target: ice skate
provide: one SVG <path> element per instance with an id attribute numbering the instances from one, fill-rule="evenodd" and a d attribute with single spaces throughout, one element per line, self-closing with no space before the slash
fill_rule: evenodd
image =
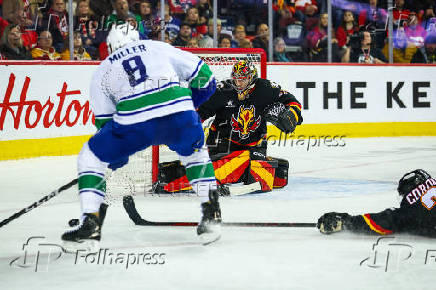
<path id="1" fill-rule="evenodd" d="M 90 252 L 95 252 L 99 250 L 99 242 L 101 238 L 101 229 L 105 218 L 106 212 L 108 205 L 102 203 L 99 211 L 98 215 L 91 213 L 84 213 L 85 217 L 82 222 L 74 229 L 66 232 L 62 235 L 63 245 L 66 251 L 70 252 L 74 252 L 78 250 L 82 250 Z"/>
<path id="2" fill-rule="evenodd" d="M 204 245 L 206 245 L 216 241 L 220 239 L 221 235 L 221 212 L 218 200 L 219 193 L 218 190 L 211 190 L 209 193 L 209 201 L 201 204 L 202 210 L 202 218 L 197 228 L 197 234 Z"/>

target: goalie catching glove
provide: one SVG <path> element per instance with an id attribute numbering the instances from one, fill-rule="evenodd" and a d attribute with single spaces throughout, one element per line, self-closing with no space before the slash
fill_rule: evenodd
<path id="1" fill-rule="evenodd" d="M 317 226 L 321 233 L 326 234 L 330 234 L 332 233 L 341 231 L 345 229 L 351 222 L 351 217 L 350 215 L 346 213 L 342 213 L 330 212 L 331 213 L 326 213 L 318 219 Z"/>
<path id="2" fill-rule="evenodd" d="M 296 114 L 290 111 L 292 108 L 288 109 L 284 104 L 279 102 L 275 102 L 266 107 L 264 111 L 264 116 L 265 120 L 271 123 L 286 134 L 291 133 L 295 130 L 298 121 L 297 120 Z"/>

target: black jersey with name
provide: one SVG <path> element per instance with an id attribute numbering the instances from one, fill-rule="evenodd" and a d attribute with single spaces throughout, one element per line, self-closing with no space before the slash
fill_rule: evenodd
<path id="1" fill-rule="evenodd" d="M 399 208 L 390 208 L 378 213 L 370 213 L 357 216 L 352 216 L 349 224 L 347 222 L 346 229 L 357 232 L 372 232 L 380 234 L 389 234 L 402 232 L 407 233 L 432 237 L 436 237 L 436 180 L 432 178 L 428 178 L 425 183 L 419 185 L 403 197 Z"/>

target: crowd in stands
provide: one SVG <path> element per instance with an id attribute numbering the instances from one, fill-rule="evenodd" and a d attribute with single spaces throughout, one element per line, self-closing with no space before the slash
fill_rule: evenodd
<path id="1" fill-rule="evenodd" d="M 113 24 L 129 22 L 138 30 L 142 39 L 162 39 L 162 30 L 164 30 L 164 41 L 177 47 L 213 47 L 213 14 L 211 0 L 166 0 L 164 18 L 160 18 L 161 4 L 160 0 L 73 0 L 73 11 L 67 11 L 67 0 L 0 0 L 0 60 L 70 60 L 68 26 L 73 25 L 73 60 L 97 60 L 107 58 L 107 47 L 105 41 L 108 31 Z M 274 61 L 285 62 L 327 62 L 328 32 L 327 0 L 274 0 L 273 5 L 273 52 L 268 50 L 269 34 L 267 6 L 263 0 L 218 0 L 217 47 L 226 48 L 263 48 L 268 55 L 272 54 Z M 332 56 L 334 62 L 385 63 L 389 60 L 388 41 L 388 13 L 387 0 L 332 0 Z M 434 0 L 393 0 L 394 5 L 393 12 L 393 59 L 395 63 L 436 63 L 436 5 Z M 73 13 L 73 24 L 69 20 L 69 13 Z"/>

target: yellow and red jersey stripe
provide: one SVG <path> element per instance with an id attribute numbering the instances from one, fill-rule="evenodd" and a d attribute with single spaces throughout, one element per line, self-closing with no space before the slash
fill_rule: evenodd
<path id="1" fill-rule="evenodd" d="M 393 231 L 386 229 L 377 224 L 371 217 L 370 214 L 364 214 L 362 216 L 369 227 L 372 231 L 377 232 L 377 233 L 382 235 L 391 234 L 393 233 Z"/>

